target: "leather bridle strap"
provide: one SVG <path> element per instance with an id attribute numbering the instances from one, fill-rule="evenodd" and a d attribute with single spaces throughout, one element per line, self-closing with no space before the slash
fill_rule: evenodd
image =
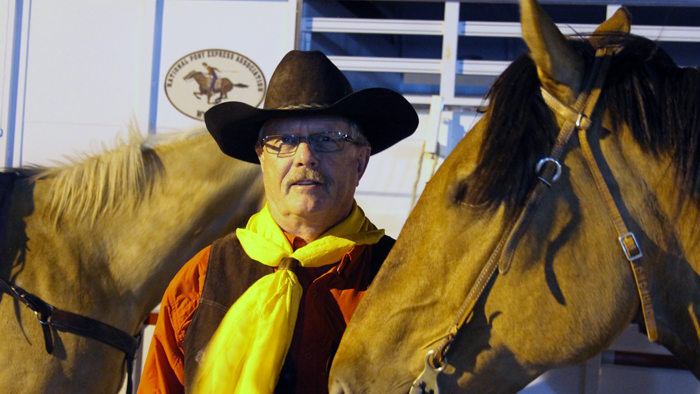
<path id="1" fill-rule="evenodd" d="M 124 352 L 128 378 L 127 387 L 127 393 L 129 394 L 133 391 L 132 384 L 133 361 L 140 344 L 140 335 L 133 336 L 119 329 L 88 317 L 61 310 L 47 303 L 35 295 L 26 291 L 20 287 L 0 278 L 0 290 L 9 295 L 35 312 L 38 320 L 41 324 L 45 341 L 45 346 L 47 353 L 52 354 L 54 349 L 53 343 L 52 328 L 59 329 L 77 335 L 97 340 Z"/>
<path id="2" fill-rule="evenodd" d="M 658 338 L 658 332 L 648 285 L 648 278 L 645 268 L 639 260 L 643 254 L 634 234 L 628 230 L 594 157 L 588 141 L 587 132 L 588 127 L 578 127 L 578 134 L 582 153 L 586 161 L 599 193 L 605 204 L 612 222 L 618 234 L 618 240 L 628 261 L 631 265 L 640 299 L 648 338 L 651 342 L 656 342 Z M 569 120 L 580 119 L 580 115 L 568 109 L 568 107 L 542 88 L 543 95 L 548 106 L 553 110 Z M 611 47 L 607 48 L 602 50 L 612 51 Z"/>
<path id="3" fill-rule="evenodd" d="M 580 93 L 574 105 L 570 107 L 562 103 L 542 87 L 543 98 L 549 107 L 560 113 L 565 113 L 565 120 L 549 156 L 539 161 L 536 170 L 539 174 L 540 182 L 536 184 L 524 208 L 520 213 L 516 221 L 509 226 L 480 273 L 462 305 L 458 314 L 458 318 L 450 328 L 447 335 L 442 339 L 433 357 L 432 365 L 444 365 L 446 354 L 459 331 L 470 319 L 475 305 L 498 267 L 502 275 L 507 272 L 518 244 L 545 193 L 558 178 L 561 172 L 561 167 L 558 161 L 563 153 L 566 145 L 575 130 L 588 128 L 591 123 L 589 119 L 595 107 L 604 83 L 613 53 L 611 49 L 599 49 L 596 54 L 596 60 L 584 90 Z"/>
<path id="4" fill-rule="evenodd" d="M 548 107 L 560 113 L 565 113 L 565 121 L 549 157 L 544 158 L 537 164 L 536 171 L 540 173 L 539 178 L 541 182 L 537 184 L 529 200 L 517 221 L 506 248 L 500 258 L 499 267 L 500 274 L 505 274 L 509 269 L 518 244 L 538 206 L 543 195 L 558 178 L 561 171 L 560 159 L 566 145 L 575 130 L 587 130 L 591 124 L 590 117 L 596 105 L 604 84 L 612 57 L 612 49 L 599 49 L 596 54 L 596 60 L 585 88 L 579 95 L 572 108 L 561 102 L 542 86 L 541 90 L 543 98 Z M 549 164 L 549 171 L 541 171 L 542 166 Z M 553 170 L 551 164 L 556 165 Z"/>
<path id="5" fill-rule="evenodd" d="M 579 136 L 582 152 L 588 164 L 591 173 L 595 181 L 598 190 L 607 207 L 610 217 L 617 231 L 620 244 L 631 266 L 635 279 L 641 303 L 648 339 L 653 342 L 656 342 L 658 338 L 658 332 L 650 294 L 648 284 L 648 279 L 646 271 L 641 261 L 639 261 L 643 254 L 634 234 L 628 230 L 615 203 L 610 191 L 597 164 L 587 140 L 586 130 L 579 130 Z"/>

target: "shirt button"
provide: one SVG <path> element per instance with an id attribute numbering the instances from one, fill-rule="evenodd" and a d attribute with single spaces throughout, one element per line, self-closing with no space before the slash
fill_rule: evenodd
<path id="1" fill-rule="evenodd" d="M 306 353 L 305 356 L 306 359 L 308 360 L 312 359 L 313 356 L 312 353 Z"/>

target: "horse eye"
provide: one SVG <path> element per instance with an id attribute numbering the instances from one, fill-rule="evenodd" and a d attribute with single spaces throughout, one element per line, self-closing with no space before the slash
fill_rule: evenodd
<path id="1" fill-rule="evenodd" d="M 453 200 L 455 204 L 459 204 L 464 203 L 467 197 L 469 188 L 468 186 L 468 182 L 465 180 L 461 180 L 457 185 Z"/>

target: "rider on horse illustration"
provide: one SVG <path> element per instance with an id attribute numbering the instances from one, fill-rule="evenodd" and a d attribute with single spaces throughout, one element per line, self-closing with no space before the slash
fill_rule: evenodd
<path id="1" fill-rule="evenodd" d="M 207 71 L 211 78 L 210 88 L 213 93 L 215 90 L 215 84 L 218 78 L 216 72 L 219 71 L 217 68 L 210 66 L 205 62 L 201 63 L 207 70 Z"/>

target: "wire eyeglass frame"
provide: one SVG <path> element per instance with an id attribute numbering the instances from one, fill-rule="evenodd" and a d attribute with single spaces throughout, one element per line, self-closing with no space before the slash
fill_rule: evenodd
<path id="1" fill-rule="evenodd" d="M 358 145 L 358 142 L 346 134 L 341 132 L 328 131 L 326 132 L 315 133 L 308 136 L 284 135 L 268 135 L 261 139 L 260 143 L 268 153 L 276 155 L 279 157 L 288 157 L 295 154 L 302 140 L 306 140 L 312 150 L 315 152 L 325 153 L 339 151 L 343 149 L 345 141 Z M 325 137 L 330 137 L 335 146 L 321 146 L 325 141 L 320 138 Z M 282 142 L 281 139 L 289 139 L 289 142 Z M 279 146 L 274 146 L 275 140 Z"/>

